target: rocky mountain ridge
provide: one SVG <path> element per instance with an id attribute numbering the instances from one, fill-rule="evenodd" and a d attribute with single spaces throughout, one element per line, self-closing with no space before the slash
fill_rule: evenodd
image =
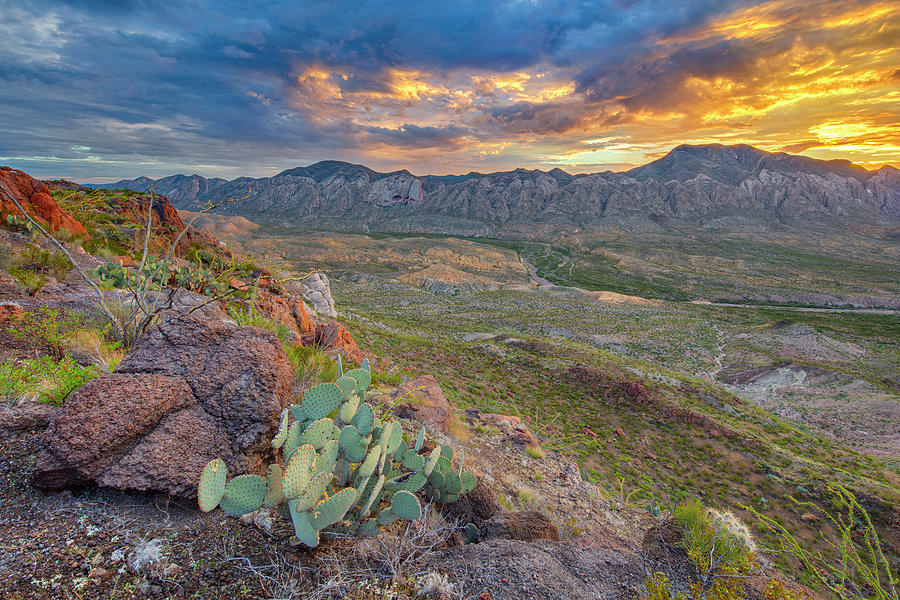
<path id="1" fill-rule="evenodd" d="M 681 145 L 662 158 L 629 171 L 572 175 L 557 168 L 548 172 L 522 169 L 499 173 L 417 177 L 406 170 L 382 174 L 362 166 L 332 160 L 288 170 L 267 178 L 238 178 L 231 181 L 179 175 L 153 181 L 146 178 L 120 181 L 103 187 L 146 191 L 151 186 L 171 199 L 178 208 L 195 209 L 203 203 L 244 196 L 252 188 L 250 199 L 221 207 L 224 213 L 242 215 L 260 222 L 304 228 L 356 231 L 425 232 L 463 235 L 535 234 L 593 229 L 643 229 L 665 227 L 705 227 L 719 224 L 780 223 L 791 225 L 865 223 L 891 224 L 900 221 L 900 170 L 887 165 L 873 172 L 843 160 L 822 161 L 783 153 L 768 153 L 746 145 L 726 146 L 716 144 L 699 146 Z"/>

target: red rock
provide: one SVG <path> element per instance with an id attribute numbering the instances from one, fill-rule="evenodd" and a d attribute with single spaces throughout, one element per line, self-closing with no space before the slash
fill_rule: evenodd
<path id="1" fill-rule="evenodd" d="M 329 323 L 316 323 L 312 335 L 303 337 L 302 342 L 304 346 L 316 346 L 325 349 L 332 349 L 340 351 L 358 363 L 362 357 L 361 352 L 347 329 L 341 324 L 337 322 L 331 322 Z"/>
<path id="2" fill-rule="evenodd" d="M 243 281 L 236 278 L 231 279 L 229 284 L 231 288 L 238 289 L 248 289 L 248 284 Z"/>
<path id="3" fill-rule="evenodd" d="M 135 267 L 138 265 L 131 256 L 123 255 L 116 258 L 114 262 L 122 266 L 131 267 Z"/>
<path id="4" fill-rule="evenodd" d="M 288 326 L 297 334 L 298 339 L 313 334 L 315 330 L 315 323 L 310 319 L 303 300 L 289 294 L 272 294 L 267 288 L 257 288 L 256 307 L 262 315 Z M 234 287 L 234 281 L 231 286 Z"/>
<path id="5" fill-rule="evenodd" d="M 396 406 L 394 411 L 397 416 L 415 420 L 424 424 L 429 428 L 448 435 L 451 421 L 451 407 L 434 376 L 430 375 L 423 375 L 407 382 L 399 387 L 393 394 L 394 400 L 403 402 Z"/>
<path id="6" fill-rule="evenodd" d="M 31 217 L 52 231 L 56 231 L 62 228 L 74 234 L 88 237 L 87 232 L 82 224 L 66 211 L 61 209 L 51 195 L 48 186 L 44 183 L 33 178 L 24 172 L 6 167 L 0 167 L 0 186 L 6 192 L 10 194 L 18 201 Z M 8 215 L 22 216 L 21 212 L 15 204 L 7 198 L 5 194 L 0 194 L 0 219 L 5 220 Z"/>
<path id="7" fill-rule="evenodd" d="M 615 431 L 616 435 L 620 437 L 625 437 L 625 433 L 623 429 L 621 427 L 617 427 Z"/>
<path id="8" fill-rule="evenodd" d="M 812 522 L 820 520 L 817 516 L 811 513 L 807 512 L 802 515 L 801 518 L 803 521 Z"/>

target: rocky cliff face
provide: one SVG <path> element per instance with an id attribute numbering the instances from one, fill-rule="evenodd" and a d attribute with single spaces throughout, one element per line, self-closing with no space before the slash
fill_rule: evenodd
<path id="1" fill-rule="evenodd" d="M 800 156 L 767 153 L 749 146 L 680 146 L 661 159 L 624 173 L 607 172 L 574 176 L 558 169 L 548 172 L 520 169 L 502 173 L 415 177 L 407 171 L 381 174 L 359 165 L 327 161 L 260 179 L 208 180 L 198 176 L 175 176 L 153 182 L 144 178 L 108 185 L 144 191 L 154 184 L 181 208 L 191 209 L 208 200 L 220 201 L 245 195 L 252 186 L 251 198 L 221 207 L 221 211 L 275 224 L 356 231 L 410 231 L 478 235 L 546 229 L 558 230 L 653 227 L 671 221 L 688 226 L 703 226 L 724 219 L 742 222 L 772 221 L 790 224 L 889 223 L 900 220 L 900 171 L 889 166 L 873 173 L 846 161 L 820 161 Z"/>
<path id="2" fill-rule="evenodd" d="M 27 211 L 30 216 L 52 231 L 64 229 L 75 235 L 87 236 L 87 232 L 82 224 L 66 211 L 61 209 L 51 195 L 46 183 L 34 179 L 24 172 L 6 167 L 0 167 L 0 188 L 13 197 Z M 0 193 L 0 218 L 5 220 L 8 215 L 23 217 L 18 206 L 4 195 Z"/>

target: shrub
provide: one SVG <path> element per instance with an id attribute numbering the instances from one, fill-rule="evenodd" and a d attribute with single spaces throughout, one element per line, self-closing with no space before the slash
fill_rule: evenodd
<path id="1" fill-rule="evenodd" d="M 48 355 L 37 358 L 0 363 L 0 395 L 6 400 L 16 400 L 29 397 L 41 402 L 51 402 L 57 406 L 62 404 L 73 392 L 92 379 L 96 378 L 100 373 L 96 367 L 83 367 L 67 356 L 58 362 Z"/>
<path id="2" fill-rule="evenodd" d="M 676 507 L 673 512 L 673 517 L 683 536 L 683 543 L 689 559 L 697 568 L 705 587 L 717 576 L 745 574 L 752 569 L 754 544 L 748 530 L 732 514 L 718 512 L 708 509 L 695 499 L 688 499 Z"/>
<path id="3" fill-rule="evenodd" d="M 75 331 L 82 327 L 82 319 L 67 315 L 60 316 L 60 310 L 42 307 L 36 312 L 26 312 L 22 321 L 16 329 L 11 328 L 7 330 L 10 335 L 21 340 L 28 340 L 48 346 L 51 355 L 56 359 L 60 359 L 64 356 L 68 343 Z"/>
<path id="4" fill-rule="evenodd" d="M 747 507 L 758 519 L 763 528 L 776 536 L 779 546 L 776 551 L 785 552 L 795 557 L 813 580 L 842 600 L 898 600 L 898 576 L 891 572 L 891 566 L 882 549 L 882 544 L 868 513 L 858 501 L 853 493 L 839 485 L 829 485 L 827 489 L 831 495 L 832 510 L 827 510 L 812 502 L 803 502 L 790 498 L 799 507 L 821 513 L 834 530 L 829 534 L 821 533 L 830 547 L 840 555 L 836 565 L 825 559 L 822 553 L 812 553 L 804 549 L 787 529 L 773 518 L 763 515 L 752 508 Z"/>

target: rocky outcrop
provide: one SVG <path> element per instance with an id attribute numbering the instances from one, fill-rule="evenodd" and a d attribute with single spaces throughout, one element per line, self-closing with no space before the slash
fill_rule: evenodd
<path id="1" fill-rule="evenodd" d="M 402 402 L 395 407 L 394 412 L 398 417 L 410 419 L 423 423 L 428 429 L 445 434 L 449 433 L 449 429 L 451 421 L 451 410 L 450 403 L 444 395 L 437 381 L 433 375 L 423 375 L 407 382 L 400 386 L 393 394 L 393 399 Z"/>
<path id="2" fill-rule="evenodd" d="M 305 346 L 314 346 L 328 350 L 334 350 L 342 353 L 356 362 L 360 362 L 362 358 L 361 351 L 349 332 L 343 325 L 338 322 L 328 322 L 324 323 L 315 323 L 312 335 L 302 337 L 302 344 Z"/>
<path id="3" fill-rule="evenodd" d="M 178 206 L 195 208 L 205 201 L 220 201 L 238 196 L 252 186 L 254 195 L 244 202 L 223 206 L 223 211 L 274 224 L 356 231 L 430 232 L 452 234 L 486 235 L 497 231 L 535 234 L 537 223 L 551 230 L 598 228 L 656 228 L 667 222 L 695 227 L 727 217 L 736 223 L 783 222 L 805 225 L 809 220 L 826 224 L 894 222 L 900 218 L 900 174 L 890 166 L 873 173 L 846 161 L 823 161 L 780 153 L 769 153 L 745 145 L 727 146 L 713 144 L 700 146 L 680 146 L 661 159 L 624 173 L 605 172 L 573 176 L 558 169 L 548 172 L 520 169 L 502 173 L 414 177 L 407 172 L 379 173 L 362 166 L 330 161 L 286 171 L 273 177 L 258 179 L 240 178 L 230 182 L 207 180 L 202 184 L 179 187 Z M 110 185 L 145 190 L 154 182 L 131 179 Z M 178 176 L 155 182 L 163 190 Z"/>
<path id="4" fill-rule="evenodd" d="M 298 342 L 303 336 L 312 335 L 315 331 L 316 324 L 309 316 L 306 305 L 301 299 L 289 294 L 273 294 L 268 287 L 260 287 L 257 291 L 255 306 L 262 315 L 288 326 L 297 337 Z"/>
<path id="5" fill-rule="evenodd" d="M 338 316 L 331 293 L 329 280 L 324 273 L 316 272 L 300 282 L 295 282 L 298 291 L 304 300 L 308 301 L 315 312 L 319 314 L 334 318 Z"/>
<path id="6" fill-rule="evenodd" d="M 291 366 L 276 336 L 267 330 L 250 327 L 238 327 L 222 321 L 190 317 L 172 318 L 147 332 L 115 372 L 89 382 L 68 399 L 46 433 L 46 449 L 40 456 L 33 480 L 36 486 L 49 490 L 92 484 L 124 490 L 165 492 L 180 497 L 193 497 L 202 467 L 215 456 L 224 459 L 231 474 L 261 471 L 270 453 L 269 442 L 277 428 L 281 410 L 289 404 L 293 378 Z"/>
<path id="7" fill-rule="evenodd" d="M 0 167 L 0 188 L 15 198 L 29 214 L 33 218 L 52 231 L 64 229 L 76 235 L 87 236 L 87 232 L 82 224 L 66 211 L 61 209 L 51 195 L 48 186 L 43 182 L 35 179 L 21 171 L 5 167 Z M 4 195 L 0 192 L 0 219 L 6 220 L 7 215 L 22 216 L 18 207 Z"/>

